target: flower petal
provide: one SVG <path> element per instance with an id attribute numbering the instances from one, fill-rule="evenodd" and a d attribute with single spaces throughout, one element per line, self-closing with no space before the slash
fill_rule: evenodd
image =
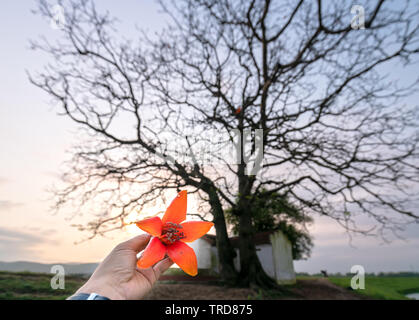
<path id="1" fill-rule="evenodd" d="M 163 259 L 166 253 L 166 247 L 157 237 L 153 237 L 137 262 L 137 267 L 140 268 L 148 268 L 152 266 L 159 261 Z"/>
<path id="2" fill-rule="evenodd" d="M 161 217 L 154 217 L 146 219 L 136 222 L 137 226 L 144 231 L 156 237 L 160 236 L 162 231 L 162 222 L 160 218 Z"/>
<path id="3" fill-rule="evenodd" d="M 196 240 L 206 234 L 211 228 L 214 224 L 212 222 L 196 221 L 187 221 L 189 222 L 185 222 L 181 223 L 182 229 L 179 230 L 184 234 L 185 238 L 184 238 L 179 241 L 187 242 L 191 242 Z"/>
<path id="4" fill-rule="evenodd" d="M 197 259 L 194 250 L 186 244 L 182 242 L 178 241 L 173 244 L 168 246 L 167 247 L 167 253 L 171 260 L 175 263 L 186 273 L 192 276 L 196 276 L 198 272 L 197 263 Z"/>
<path id="5" fill-rule="evenodd" d="M 170 222 L 178 224 L 185 220 L 186 219 L 187 203 L 187 192 L 188 191 L 184 190 L 180 192 L 179 192 L 177 196 L 171 203 L 167 209 L 162 219 L 163 224 Z"/>

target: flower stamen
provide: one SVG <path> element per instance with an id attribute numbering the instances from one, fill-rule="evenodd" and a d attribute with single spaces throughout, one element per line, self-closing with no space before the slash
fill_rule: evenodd
<path id="1" fill-rule="evenodd" d="M 167 222 L 167 223 L 163 225 L 162 232 L 160 239 L 163 243 L 168 244 L 172 244 L 175 242 L 185 238 L 185 237 L 184 233 L 180 230 L 183 227 L 179 224 L 174 223 L 170 222 Z"/>

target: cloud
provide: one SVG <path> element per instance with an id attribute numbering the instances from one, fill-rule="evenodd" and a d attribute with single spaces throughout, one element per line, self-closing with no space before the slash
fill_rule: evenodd
<path id="1" fill-rule="evenodd" d="M 294 261 L 295 269 L 299 272 L 305 272 L 316 273 L 323 269 L 333 272 L 349 272 L 353 265 L 359 264 L 364 266 L 366 272 L 413 271 L 419 272 L 419 257 L 418 253 L 419 243 L 419 224 L 413 223 L 407 226 L 405 231 L 400 233 L 404 240 L 397 239 L 393 236 L 390 243 L 384 243 L 382 239 L 378 237 L 367 237 L 358 235 L 354 235 L 352 241 L 349 241 L 349 237 L 345 234 L 343 228 L 329 220 L 323 219 L 316 219 L 316 222 L 310 231 L 314 239 L 314 248 L 311 258 L 305 261 Z"/>
<path id="2" fill-rule="evenodd" d="M 32 234 L 24 233 L 17 231 L 5 228 L 0 228 L 0 238 L 2 241 L 15 242 L 23 242 L 21 243 L 38 241 L 41 239 L 37 236 Z"/>
<path id="3" fill-rule="evenodd" d="M 49 236 L 48 235 L 56 234 L 57 232 L 57 230 L 51 228 L 47 229 L 43 229 L 39 227 L 35 227 L 30 226 L 26 227 L 26 229 L 32 232 L 41 235 Z"/>
<path id="4" fill-rule="evenodd" d="M 26 260 L 36 260 L 37 257 L 41 255 L 43 246 L 50 243 L 57 244 L 57 241 L 47 236 L 46 232 L 37 232 L 36 234 L 18 231 L 13 229 L 0 227 L 0 260 L 8 261 L 25 259 Z"/>
<path id="5" fill-rule="evenodd" d="M 5 184 L 9 182 L 11 181 L 7 178 L 3 177 L 0 176 L 0 184 Z"/>
<path id="6" fill-rule="evenodd" d="M 24 204 L 21 202 L 15 202 L 7 200 L 0 200 L 0 210 L 8 210 L 12 209 L 16 207 L 22 206 Z"/>
<path id="7" fill-rule="evenodd" d="M 58 179 L 61 179 L 62 178 L 62 174 L 58 173 L 60 172 L 52 171 L 44 171 L 43 173 L 44 175 Z"/>

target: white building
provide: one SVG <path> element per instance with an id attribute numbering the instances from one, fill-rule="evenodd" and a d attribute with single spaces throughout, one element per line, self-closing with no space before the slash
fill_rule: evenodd
<path id="1" fill-rule="evenodd" d="M 254 240 L 257 250 L 257 254 L 262 266 L 266 273 L 277 280 L 280 284 L 292 284 L 296 281 L 292 255 L 292 247 L 290 242 L 284 234 L 280 230 L 273 232 L 264 232 L 255 234 Z M 198 262 L 198 268 L 207 269 L 211 269 L 218 273 L 218 257 L 215 240 L 215 236 L 211 235 L 206 235 L 190 244 L 194 249 L 196 253 Z M 236 269 L 240 271 L 240 262 L 238 246 L 239 241 L 239 237 L 232 237 L 230 240 L 237 253 L 235 260 Z"/>

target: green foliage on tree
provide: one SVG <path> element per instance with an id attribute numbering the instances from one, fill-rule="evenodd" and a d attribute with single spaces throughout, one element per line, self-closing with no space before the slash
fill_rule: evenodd
<path id="1" fill-rule="evenodd" d="M 313 222 L 312 218 L 308 216 L 300 209 L 288 201 L 286 196 L 276 193 L 268 193 L 265 189 L 253 199 L 251 208 L 252 224 L 254 228 L 254 233 L 259 232 L 281 230 L 288 238 L 292 244 L 293 260 L 303 260 L 309 258 L 313 245 L 312 239 L 306 227 L 309 224 Z M 233 234 L 237 235 L 239 230 L 239 216 L 231 214 L 231 209 L 226 212 L 226 218 L 228 222 L 232 227 Z"/>

